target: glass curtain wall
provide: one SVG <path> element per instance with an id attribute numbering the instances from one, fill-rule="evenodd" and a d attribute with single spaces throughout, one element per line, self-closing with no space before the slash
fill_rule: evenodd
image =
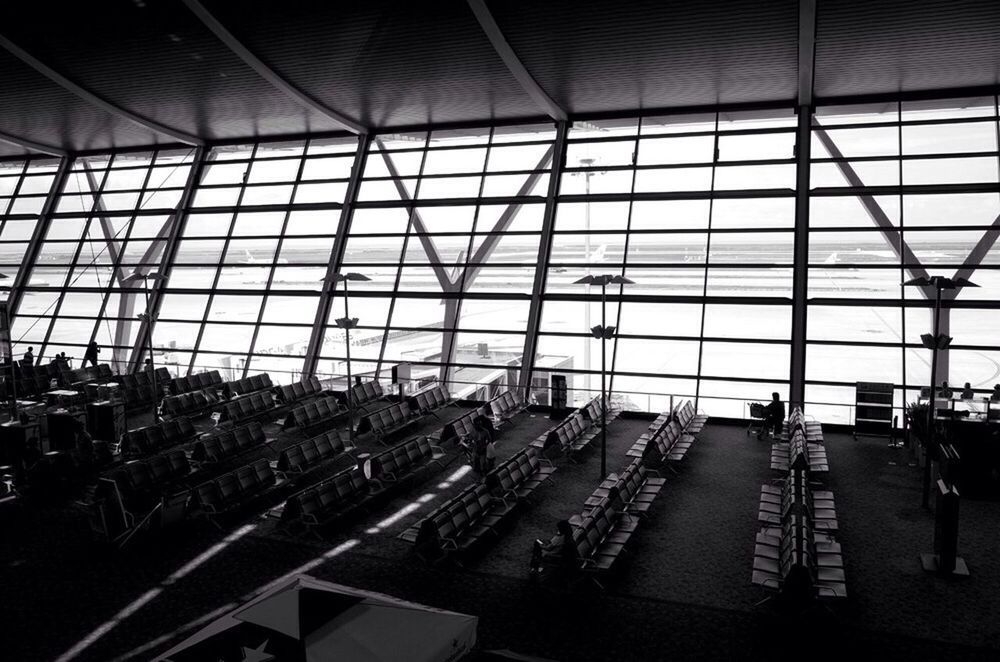
<path id="1" fill-rule="evenodd" d="M 277 384 L 299 380 L 324 278 L 331 255 L 358 143 L 354 136 L 214 148 L 206 154 L 206 162 L 179 239 L 153 335 L 153 346 L 163 357 L 157 361 L 178 374 L 218 369 L 227 381 L 267 371 Z"/>
<path id="2" fill-rule="evenodd" d="M 440 381 L 456 396 L 485 398 L 518 384 L 547 188 L 552 164 L 554 124 L 449 130 L 377 136 L 372 142 L 339 270 L 363 274 L 371 280 L 350 282 L 349 316 L 359 318 L 359 326 L 351 335 L 352 374 L 387 377 L 392 364 L 410 363 L 413 378 L 421 383 Z M 318 370 L 321 376 L 346 374 L 345 333 L 335 327 L 335 320 L 345 315 L 345 300 L 339 285 L 324 332 Z"/>
<path id="3" fill-rule="evenodd" d="M 100 359 L 117 371 L 124 371 L 140 325 L 136 315 L 146 310 L 143 280 L 126 280 L 131 274 L 146 274 L 159 268 L 167 237 L 177 218 L 174 212 L 180 200 L 193 160 L 193 149 L 114 153 L 110 155 L 84 156 L 74 159 L 63 189 L 58 192 L 53 213 L 12 329 L 13 339 L 21 345 L 34 346 L 36 361 L 45 361 L 62 352 L 79 362 L 88 343 L 95 340 L 103 349 Z"/>
<path id="4" fill-rule="evenodd" d="M 773 389 L 788 397 L 795 217 L 795 117 L 788 111 L 675 115 L 572 123 L 553 216 L 551 254 L 541 254 L 546 198 L 553 169 L 554 123 L 377 135 L 372 141 L 355 200 L 345 200 L 359 144 L 355 136 L 211 147 L 187 209 L 175 213 L 193 165 L 194 150 L 159 150 L 76 157 L 60 192 L 12 329 L 17 354 L 31 345 L 43 360 L 61 351 L 78 358 L 92 338 L 106 349 L 100 358 L 123 372 L 134 349 L 145 301 L 141 276 L 157 270 L 167 276 L 152 337 L 159 362 L 178 374 L 219 368 L 228 380 L 266 370 L 279 383 L 301 378 L 328 269 L 361 273 L 371 280 L 352 283 L 349 301 L 339 284 L 319 333 L 317 372 L 322 377 L 346 374 L 346 339 L 334 321 L 346 313 L 360 320 L 350 346 L 353 374 L 387 379 L 391 366 L 408 362 L 420 383 L 444 382 L 456 396 L 486 398 L 519 382 L 535 272 L 545 269 L 532 386 L 537 401 L 547 403 L 552 375 L 567 375 L 572 403 L 600 392 L 601 346 L 588 330 L 603 321 L 619 330 L 606 349 L 610 385 L 622 406 L 655 412 L 667 406 L 670 396 L 694 397 L 713 416 L 744 416 L 746 401 L 766 399 Z M 967 381 L 983 395 L 1000 379 L 1000 260 L 995 246 L 1000 220 L 1000 139 L 996 98 L 818 108 L 812 134 L 808 261 L 806 399 L 810 413 L 825 421 L 852 423 L 856 380 L 887 381 L 897 385 L 897 414 L 929 379 L 929 354 L 919 336 L 931 331 L 933 292 L 901 283 L 920 275 L 965 276 L 980 286 L 945 294 L 941 329 L 956 339 L 941 360 L 939 374 L 958 388 Z M 0 273 L 16 276 L 58 167 L 51 158 L 0 163 Z M 599 288 L 574 284 L 585 275 L 625 274 L 635 285 L 609 287 L 604 310 Z"/>
<path id="5" fill-rule="evenodd" d="M 812 139 L 806 387 L 810 413 L 831 422 L 853 423 L 854 383 L 862 379 L 896 384 L 895 413 L 901 416 L 904 402 L 913 402 L 930 379 L 930 351 L 923 348 L 920 335 L 933 332 L 933 289 L 900 285 L 907 280 L 923 276 L 964 276 L 980 286 L 944 293 L 940 329 L 955 339 L 950 349 L 940 353 L 937 378 L 959 388 L 967 381 L 984 396 L 1000 379 L 1000 351 L 996 350 L 1000 329 L 1000 253 L 995 246 L 1000 207 L 996 98 L 819 108 L 816 114 Z"/>
<path id="6" fill-rule="evenodd" d="M 618 326 L 617 339 L 607 342 L 609 383 L 622 407 L 653 411 L 668 407 L 670 395 L 699 399 L 701 407 L 717 415 L 743 416 L 745 400 L 765 399 L 772 390 L 788 394 L 795 183 L 794 146 L 795 116 L 785 113 L 711 114 L 694 116 L 670 116 L 573 124 L 569 133 L 567 156 L 561 183 L 541 318 L 536 374 L 567 374 L 571 402 L 579 403 L 601 391 L 601 345 L 588 331 L 606 315 L 607 324 Z M 604 310 L 599 287 L 574 284 L 584 276 L 602 274 L 626 275 L 636 284 L 608 287 Z"/>

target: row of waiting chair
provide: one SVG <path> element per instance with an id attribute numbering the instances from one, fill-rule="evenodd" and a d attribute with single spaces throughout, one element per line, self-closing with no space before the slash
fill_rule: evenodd
<path id="1" fill-rule="evenodd" d="M 527 409 L 527 404 L 522 401 L 513 391 L 506 391 L 489 401 L 489 407 L 495 421 L 498 426 L 504 424 L 512 419 L 518 414 Z"/>
<path id="2" fill-rule="evenodd" d="M 485 406 L 481 406 L 472 409 L 445 423 L 437 436 L 439 443 L 445 443 L 450 441 L 454 441 L 459 444 L 467 437 L 472 434 L 474 420 L 481 415 L 485 415 L 486 410 Z"/>
<path id="3" fill-rule="evenodd" d="M 263 391 L 227 401 L 222 405 L 221 421 L 237 421 L 242 423 L 254 420 L 267 421 L 272 419 L 278 412 L 273 395 L 267 391 Z"/>
<path id="4" fill-rule="evenodd" d="M 824 440 L 822 430 L 822 426 L 820 422 L 806 419 L 805 415 L 800 407 L 794 407 L 784 423 L 782 437 L 786 441 L 791 439 L 792 435 L 797 431 L 801 431 L 808 442 L 822 444 Z"/>
<path id="5" fill-rule="evenodd" d="M 229 397 L 240 396 L 266 390 L 270 390 L 274 388 L 270 375 L 267 373 L 262 373 L 227 382 L 221 385 L 223 392 Z"/>
<path id="6" fill-rule="evenodd" d="M 348 389 L 345 396 L 351 398 L 352 406 L 356 408 L 363 407 L 374 401 L 381 400 L 384 396 L 384 392 L 380 382 L 376 380 L 372 380 L 354 385 Z M 347 404 L 346 399 L 344 404 Z"/>
<path id="7" fill-rule="evenodd" d="M 211 388 L 220 388 L 223 382 L 221 375 L 218 370 L 206 371 L 208 372 L 197 373 L 186 376 L 173 378 L 168 382 L 170 393 L 176 395 Z"/>
<path id="8" fill-rule="evenodd" d="M 450 557 L 459 560 L 487 541 L 497 539 L 501 531 L 500 527 L 515 511 L 518 506 L 529 501 L 532 494 L 556 471 L 551 463 L 541 458 L 536 449 L 526 448 L 502 463 L 487 475 L 485 480 L 467 488 L 401 534 L 400 539 L 413 543 L 416 555 L 430 564 Z"/>
<path id="9" fill-rule="evenodd" d="M 610 475 L 585 502 L 585 511 L 568 519 L 573 531 L 573 541 L 576 547 L 576 558 L 569 567 L 558 546 L 550 544 L 553 550 L 542 557 L 543 566 L 563 568 L 571 574 L 563 578 L 571 581 L 578 575 L 587 576 L 600 586 L 603 577 L 615 569 L 619 560 L 626 556 L 632 548 L 633 535 L 638 529 L 641 518 L 646 514 L 663 487 L 665 480 L 644 467 L 641 460 L 636 459 L 618 475 Z"/>
<path id="10" fill-rule="evenodd" d="M 810 482 L 810 475 L 826 472 L 825 451 L 821 445 L 806 442 L 806 425 L 795 424 L 805 422 L 800 408 L 792 411 L 789 442 L 772 449 L 771 467 L 786 472 L 786 476 L 775 484 L 762 485 L 757 518 L 764 525 L 756 535 L 751 583 L 769 589 L 786 602 L 796 607 L 806 607 L 816 598 L 843 598 L 847 596 L 842 548 L 833 535 L 839 527 L 833 493 Z M 823 450 L 822 466 L 817 466 L 818 452 L 811 463 L 809 457 L 811 449 Z"/>
<path id="11" fill-rule="evenodd" d="M 216 389 L 212 388 L 202 389 L 176 395 L 164 397 L 161 404 L 161 413 L 166 418 L 175 418 L 179 416 L 197 416 L 207 412 L 219 405 L 222 400 Z"/>
<path id="12" fill-rule="evenodd" d="M 301 474 L 312 470 L 329 460 L 339 457 L 349 450 L 337 430 L 332 430 L 285 448 L 279 455 L 277 468 L 280 473 L 287 474 Z"/>
<path id="13" fill-rule="evenodd" d="M 295 427 L 306 430 L 324 425 L 328 426 L 341 417 L 347 414 L 347 410 L 341 407 L 339 400 L 335 396 L 320 398 L 292 408 L 285 417 L 283 429 Z M 257 397 L 264 394 L 253 394 L 251 398 Z M 269 393 L 265 394 L 270 397 Z"/>
<path id="14" fill-rule="evenodd" d="M 382 444 L 391 435 L 410 426 L 420 420 L 412 411 L 408 404 L 396 403 L 368 413 L 362 416 L 359 420 L 357 430 L 358 434 L 370 433 Z"/>
<path id="15" fill-rule="evenodd" d="M 139 457 L 157 453 L 170 448 L 191 442 L 197 437 L 198 433 L 189 419 L 185 417 L 179 417 L 172 420 L 128 431 L 120 439 L 119 451 L 126 457 Z"/>
<path id="16" fill-rule="evenodd" d="M 291 384 L 278 386 L 274 389 L 279 401 L 284 404 L 300 403 L 306 400 L 324 395 L 324 390 L 319 379 L 313 376 Z"/>
<path id="17" fill-rule="evenodd" d="M 190 474 L 191 468 L 185 453 L 179 449 L 144 459 L 131 461 L 114 470 L 107 478 L 115 484 L 118 495 L 132 525 L 148 511 L 157 505 L 165 492 L 181 490 L 173 489 L 177 483 Z"/>
<path id="18" fill-rule="evenodd" d="M 431 472 L 440 470 L 444 467 L 439 458 L 445 455 L 440 448 L 432 444 L 426 436 L 417 436 L 371 457 L 368 461 L 368 475 L 377 488 L 382 489 L 390 486 L 399 488 L 415 482 L 421 482 Z"/>
<path id="19" fill-rule="evenodd" d="M 67 371 L 62 371 L 59 377 L 59 381 L 65 388 L 80 388 L 84 384 L 91 382 L 96 382 L 105 383 L 115 380 L 116 378 L 109 364 L 97 364 L 99 365 L 85 367 Z M 50 371 L 49 377 L 52 376 Z"/>
<path id="20" fill-rule="evenodd" d="M 192 453 L 192 460 L 206 464 L 215 464 L 228 460 L 265 445 L 268 441 L 264 432 L 263 428 L 259 422 L 252 422 L 248 425 L 221 432 L 200 440 L 195 443 Z"/>
<path id="21" fill-rule="evenodd" d="M 192 492 L 194 499 L 203 512 L 211 516 L 220 515 L 242 507 L 277 484 L 277 478 L 269 462 L 265 459 L 258 459 L 252 463 L 212 479 L 195 487 Z"/>
<path id="22" fill-rule="evenodd" d="M 408 403 L 412 412 L 421 415 L 429 414 L 452 403 L 452 400 L 448 391 L 444 386 L 438 385 L 420 392 L 408 398 Z"/>

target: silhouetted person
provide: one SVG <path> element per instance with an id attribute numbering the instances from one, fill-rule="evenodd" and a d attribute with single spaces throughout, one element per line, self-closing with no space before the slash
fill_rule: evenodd
<path id="1" fill-rule="evenodd" d="M 490 436 L 487 430 L 478 421 L 474 421 L 470 441 L 471 441 L 473 457 L 473 468 L 479 475 L 485 475 L 489 471 L 488 452 L 488 448 L 491 442 Z"/>
<path id="2" fill-rule="evenodd" d="M 975 396 L 974 392 L 971 386 L 970 382 L 965 382 L 961 396 L 963 400 L 972 400 Z"/>
<path id="3" fill-rule="evenodd" d="M 65 368 L 67 370 L 71 369 L 70 359 L 67 357 L 65 352 L 61 352 L 59 355 L 60 361 Z"/>
<path id="4" fill-rule="evenodd" d="M 765 406 L 765 413 L 764 424 L 757 438 L 762 438 L 765 430 L 773 430 L 774 437 L 780 435 L 785 416 L 785 405 L 780 399 L 779 393 L 773 391 L 772 396 L 772 401 Z"/>
<path id="5" fill-rule="evenodd" d="M 992 402 L 1000 402 L 1000 384 L 995 384 L 990 398 Z"/>
<path id="6" fill-rule="evenodd" d="M 95 368 L 97 365 L 97 359 L 100 352 L 100 348 L 96 342 L 97 341 L 91 341 L 88 345 L 82 360 L 81 369 L 87 366 L 88 360 Z"/>
<path id="7" fill-rule="evenodd" d="M 33 365 L 34 361 L 33 347 L 29 347 L 27 351 L 24 353 L 22 361 L 24 365 L 31 366 Z"/>
<path id="8" fill-rule="evenodd" d="M 566 584 L 572 577 L 578 568 L 579 556 L 572 526 L 568 520 L 560 520 L 557 524 L 557 534 L 547 545 L 538 540 L 535 541 L 531 563 L 531 573 L 540 573 L 545 558 L 555 561 L 552 580 Z"/>

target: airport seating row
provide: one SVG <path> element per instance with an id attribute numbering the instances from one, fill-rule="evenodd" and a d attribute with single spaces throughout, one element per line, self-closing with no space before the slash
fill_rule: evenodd
<path id="1" fill-rule="evenodd" d="M 19 377 L 13 383 L 13 388 L 11 388 L 11 382 L 9 376 L 4 379 L 0 386 L 0 398 L 7 400 L 14 396 L 18 399 L 35 398 L 43 394 L 51 389 L 51 379 L 42 375 L 36 375 L 29 377 Z"/>
<path id="2" fill-rule="evenodd" d="M 354 407 L 361 407 L 366 405 L 371 402 L 382 399 L 385 395 L 380 382 L 376 380 L 362 382 L 353 386 L 348 390 L 348 394 Z"/>
<path id="3" fill-rule="evenodd" d="M 508 504 L 529 500 L 533 493 L 555 472 L 555 468 L 550 461 L 540 456 L 537 449 L 529 447 L 520 451 L 494 468 L 485 478 L 485 482 L 493 494 Z"/>
<path id="4" fill-rule="evenodd" d="M 268 442 L 260 422 L 252 422 L 248 425 L 228 430 L 202 439 L 195 443 L 192 453 L 192 460 L 200 463 L 213 464 L 225 461 L 262 446 Z"/>
<path id="5" fill-rule="evenodd" d="M 793 468 L 805 470 L 811 474 L 819 474 L 828 472 L 829 468 L 825 446 L 820 444 L 808 442 L 801 429 L 796 429 L 789 442 L 778 442 L 771 446 L 770 469 L 786 472 Z"/>
<path id="6" fill-rule="evenodd" d="M 408 401 L 411 411 L 417 414 L 428 414 L 448 405 L 452 402 L 449 392 L 444 386 L 438 385 L 409 397 Z"/>
<path id="7" fill-rule="evenodd" d="M 320 396 L 324 394 L 324 390 L 319 379 L 313 376 L 291 384 L 276 386 L 274 389 L 279 401 L 284 404 L 300 403 L 308 399 Z"/>
<path id="8" fill-rule="evenodd" d="M 181 416 L 198 416 L 206 413 L 221 402 L 221 398 L 215 388 L 209 388 L 176 395 L 164 397 L 161 404 L 161 415 L 166 418 L 175 418 Z"/>
<path id="9" fill-rule="evenodd" d="M 651 442 L 655 443 L 658 437 L 662 435 L 671 421 L 671 412 L 667 411 L 659 414 L 646 430 L 633 444 L 626 453 L 626 457 L 637 458 L 643 457 L 646 451 L 647 445 Z"/>
<path id="10" fill-rule="evenodd" d="M 386 438 L 395 433 L 406 428 L 419 421 L 411 411 L 408 404 L 396 403 L 368 413 L 362 416 L 359 420 L 357 430 L 359 434 L 371 433 L 380 443 L 385 443 Z"/>
<path id="11" fill-rule="evenodd" d="M 109 364 L 99 364 L 97 365 L 60 372 L 59 381 L 61 385 L 67 388 L 79 388 L 86 383 L 95 382 L 105 383 L 116 379 L 116 378 Z M 52 378 L 51 374 L 46 377 Z M 41 369 L 40 365 L 36 370 Z"/>
<path id="12" fill-rule="evenodd" d="M 480 548 L 483 543 L 499 539 L 502 525 L 515 511 L 515 506 L 494 495 L 485 483 L 474 483 L 436 509 L 400 537 L 406 539 L 412 537 L 415 554 L 425 562 L 433 563 L 449 557 L 461 558 Z"/>
<path id="13" fill-rule="evenodd" d="M 765 527 L 756 535 L 751 583 L 773 591 L 787 603 L 799 607 L 806 606 L 815 599 L 841 599 L 847 597 L 845 572 L 841 546 L 830 534 L 817 531 L 807 516 L 800 514 L 790 514 L 780 527 Z"/>
<path id="14" fill-rule="evenodd" d="M 269 422 L 276 414 L 276 405 L 273 395 L 268 391 L 262 391 L 227 401 L 223 404 L 221 420 L 245 423 L 254 420 Z"/>
<path id="15" fill-rule="evenodd" d="M 807 441 L 811 443 L 823 443 L 824 440 L 821 423 L 815 421 L 807 420 L 800 407 L 793 408 L 784 424 L 782 438 L 789 441 L 796 430 L 800 430 L 804 435 Z"/>
<path id="16" fill-rule="evenodd" d="M 362 466 L 355 466 L 340 472 L 326 480 L 289 497 L 286 501 L 281 513 L 281 521 L 284 526 L 302 524 L 313 533 L 318 535 L 321 528 L 355 511 L 369 499 L 371 492 L 371 484 Z"/>
<path id="17" fill-rule="evenodd" d="M 192 492 L 196 502 L 204 512 L 210 515 L 219 515 L 243 506 L 269 489 L 276 484 L 276 476 L 267 459 L 259 459 L 247 465 L 212 479 L 195 487 Z"/>
<path id="18" fill-rule="evenodd" d="M 131 461 L 112 471 L 109 478 L 116 484 L 124 509 L 131 514 L 133 520 L 157 504 L 163 493 L 169 491 L 170 487 L 191 473 L 191 467 L 184 452 L 178 449 L 140 460 Z"/>
<path id="19" fill-rule="evenodd" d="M 797 513 L 805 515 L 813 524 L 813 528 L 819 531 L 832 532 L 837 530 L 838 522 L 833 493 L 827 490 L 814 490 L 810 484 L 806 472 L 799 469 L 792 469 L 787 477 L 773 484 L 766 484 L 761 487 L 758 515 L 758 520 L 766 525 L 780 526 L 790 514 Z"/>
<path id="20" fill-rule="evenodd" d="M 328 426 L 347 413 L 336 397 L 329 397 L 321 398 L 296 406 L 289 411 L 285 418 L 283 429 L 294 427 L 305 429 L 317 427 L 323 424 Z M 249 397 L 256 397 L 263 394 L 255 394 Z M 269 393 L 265 394 L 270 397 Z"/>
<path id="21" fill-rule="evenodd" d="M 182 377 L 173 378 L 168 382 L 170 393 L 176 395 L 221 386 L 223 382 L 221 375 L 218 370 L 206 371 L 208 372 L 197 373 Z"/>
<path id="22" fill-rule="evenodd" d="M 521 412 L 527 409 L 527 405 L 512 391 L 505 391 L 490 401 L 489 406 L 495 421 L 499 424 L 506 423 Z"/>
<path id="23" fill-rule="evenodd" d="M 152 374 L 147 370 L 130 374 L 124 374 L 120 375 L 115 378 L 124 390 L 134 390 L 143 387 L 152 387 Z M 155 374 L 158 387 L 161 388 L 171 380 L 169 371 L 166 368 L 162 367 L 155 370 Z"/>
<path id="24" fill-rule="evenodd" d="M 274 386 L 269 373 L 262 373 L 227 382 L 221 386 L 225 394 L 230 397 L 247 395 L 256 392 L 273 389 Z"/>
<path id="25" fill-rule="evenodd" d="M 474 408 L 447 422 L 442 428 L 437 437 L 439 442 L 443 444 L 450 441 L 454 441 L 461 444 L 473 431 L 473 422 L 476 417 L 481 415 L 485 415 L 486 408 L 482 406 Z"/>
<path id="26" fill-rule="evenodd" d="M 696 435 L 701 432 L 708 419 L 708 416 L 697 412 L 691 400 L 686 400 L 675 407 L 674 412 L 674 417 L 680 425 L 684 433 L 692 435 Z"/>
<path id="27" fill-rule="evenodd" d="M 285 448 L 279 455 L 277 468 L 279 472 L 289 474 L 301 474 L 312 470 L 328 460 L 338 457 L 348 450 L 337 430 L 332 430 Z"/>
<path id="28" fill-rule="evenodd" d="M 576 454 L 587 448 L 594 439 L 600 434 L 600 430 L 587 418 L 579 411 L 575 411 L 546 434 L 545 448 L 557 447 L 572 460 Z"/>
<path id="29" fill-rule="evenodd" d="M 602 411 L 605 407 L 605 401 L 601 396 L 597 396 L 590 400 L 587 404 L 580 408 L 580 412 L 584 414 L 596 427 L 602 425 Z M 621 414 L 620 408 L 608 407 L 604 419 L 608 424 L 615 420 Z"/>
<path id="30" fill-rule="evenodd" d="M 603 499 L 610 497 L 619 501 L 622 505 L 622 510 L 631 514 L 645 515 L 666 482 L 656 471 L 650 470 L 639 460 L 635 460 L 619 473 L 609 475 L 584 503 L 585 508 L 597 507 Z"/>
<path id="31" fill-rule="evenodd" d="M 399 487 L 421 481 L 432 471 L 439 470 L 444 467 L 438 459 L 444 454 L 440 448 L 432 444 L 426 436 L 417 436 L 371 457 L 368 461 L 368 474 L 376 489 L 384 489 L 390 487 Z"/>
<path id="32" fill-rule="evenodd" d="M 156 424 L 128 431 L 121 436 L 119 450 L 127 458 L 146 456 L 155 453 L 183 444 L 193 441 L 199 434 L 187 417 L 179 417 L 174 419 Z"/>

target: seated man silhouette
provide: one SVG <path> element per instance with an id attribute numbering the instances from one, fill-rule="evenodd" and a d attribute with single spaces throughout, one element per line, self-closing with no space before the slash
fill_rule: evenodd
<path id="1" fill-rule="evenodd" d="M 772 401 L 765 406 L 765 416 L 763 425 L 758 435 L 758 439 L 763 438 L 765 431 L 772 430 L 775 437 L 780 436 L 785 416 L 785 405 L 780 399 L 779 392 L 772 392 Z"/>

